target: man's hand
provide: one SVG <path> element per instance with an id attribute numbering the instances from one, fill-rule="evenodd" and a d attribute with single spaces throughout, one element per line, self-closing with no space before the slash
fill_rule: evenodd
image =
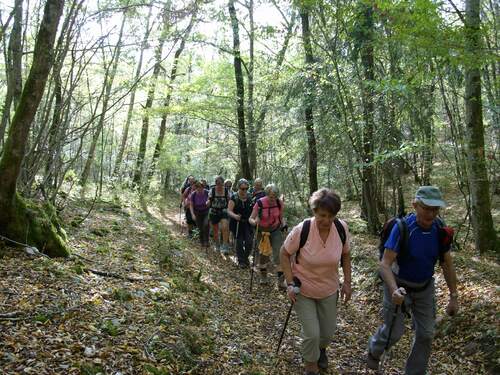
<path id="1" fill-rule="evenodd" d="M 257 216 L 254 220 L 254 225 L 256 226 L 260 224 L 260 218 Z"/>
<path id="2" fill-rule="evenodd" d="M 458 296 L 454 295 L 456 296 L 450 296 L 450 298 L 448 304 L 446 308 L 446 312 L 449 316 L 453 316 L 457 314 L 459 309 L 458 302 Z"/>
<path id="3" fill-rule="evenodd" d="M 341 300 L 345 303 L 347 303 L 351 298 L 352 294 L 351 283 L 349 282 L 345 282 L 344 280 L 344 284 L 343 282 L 340 293 L 341 297 Z"/>
<path id="4" fill-rule="evenodd" d="M 295 287 L 292 285 L 288 285 L 287 290 L 287 294 L 291 302 L 294 303 L 296 302 L 296 298 Z"/>
<path id="5" fill-rule="evenodd" d="M 398 288 L 392 293 L 392 303 L 396 305 L 400 305 L 404 302 L 404 298 L 406 294 L 406 290 L 402 287 Z"/>

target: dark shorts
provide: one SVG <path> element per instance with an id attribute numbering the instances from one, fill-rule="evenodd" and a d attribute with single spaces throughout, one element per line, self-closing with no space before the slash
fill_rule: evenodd
<path id="1" fill-rule="evenodd" d="M 211 208 L 209 215 L 210 222 L 214 225 L 219 223 L 222 219 L 228 219 L 227 211 L 225 209 L 217 210 L 212 210 Z"/>

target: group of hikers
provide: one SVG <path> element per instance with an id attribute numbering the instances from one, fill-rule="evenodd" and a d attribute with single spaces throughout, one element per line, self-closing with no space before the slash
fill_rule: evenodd
<path id="1" fill-rule="evenodd" d="M 214 186 L 208 187 L 206 180 L 198 180 L 189 175 L 181 189 L 181 205 L 184 209 L 190 237 L 195 225 L 199 230 L 201 247 L 209 249 L 210 221 L 216 249 L 225 254 L 229 253 L 229 231 L 233 236 L 239 268 L 250 268 L 249 258 L 253 249 L 253 261 L 259 271 L 261 284 L 269 284 L 268 271 L 272 263 L 276 272 L 277 286 L 286 292 L 302 328 L 301 354 L 304 361 L 305 375 L 317 375 L 321 369 L 328 369 L 327 347 L 333 339 L 337 323 L 337 304 L 340 298 L 347 303 L 352 296 L 351 281 L 350 235 L 347 223 L 337 217 L 341 207 L 340 195 L 324 187 L 311 194 L 309 203 L 313 216 L 296 225 L 289 233 L 284 215 L 284 202 L 275 184 L 267 184 L 264 189 L 262 179 L 254 180 L 252 188 L 246 179 L 240 179 L 236 184 L 236 192 L 232 191 L 232 181 L 217 177 Z M 383 304 L 383 323 L 368 340 L 365 360 L 368 369 L 379 370 L 389 348 L 399 341 L 405 330 L 404 318 L 410 316 L 415 333 L 405 370 L 405 375 L 426 375 L 435 328 L 435 296 L 434 273 L 435 265 L 439 260 L 449 292 L 449 300 L 446 311 L 451 317 L 458 312 L 458 299 L 457 280 L 450 251 L 453 238 L 453 230 L 446 226 L 439 216 L 440 209 L 446 206 L 440 190 L 433 186 L 422 186 L 417 190 L 412 204 L 414 213 L 387 221 L 381 234 L 379 273 L 384 285 Z M 340 284 L 339 265 L 343 270 L 343 280 Z"/>

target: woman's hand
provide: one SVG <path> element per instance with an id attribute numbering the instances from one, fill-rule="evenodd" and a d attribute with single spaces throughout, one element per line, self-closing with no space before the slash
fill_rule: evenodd
<path id="1" fill-rule="evenodd" d="M 341 300 L 345 303 L 347 303 L 351 298 L 352 294 L 351 283 L 349 282 L 344 282 L 342 285 L 340 293 L 341 297 Z"/>
<path id="2" fill-rule="evenodd" d="M 294 285 L 288 285 L 287 290 L 287 294 L 291 302 L 294 303 L 296 302 L 296 296 L 295 289 Z"/>

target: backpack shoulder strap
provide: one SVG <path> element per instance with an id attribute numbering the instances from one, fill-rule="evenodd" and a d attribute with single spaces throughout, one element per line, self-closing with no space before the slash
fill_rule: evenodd
<path id="1" fill-rule="evenodd" d="M 408 247 L 409 238 L 408 227 L 406 222 L 404 218 L 397 218 L 396 220 L 396 224 L 398 227 L 399 232 L 400 236 L 400 243 L 399 256 L 404 257 L 408 255 L 409 248 Z"/>
<path id="2" fill-rule="evenodd" d="M 300 251 L 303 247 L 307 241 L 310 229 L 311 224 L 311 220 L 310 219 L 306 219 L 303 223 L 300 234 L 300 239 L 299 248 L 295 255 L 296 264 L 297 263 L 299 263 L 298 258 Z"/>
<path id="3" fill-rule="evenodd" d="M 346 233 L 345 229 L 343 225 L 338 218 L 334 218 L 334 223 L 338 232 L 340 238 L 343 246 L 345 245 L 346 241 Z"/>

